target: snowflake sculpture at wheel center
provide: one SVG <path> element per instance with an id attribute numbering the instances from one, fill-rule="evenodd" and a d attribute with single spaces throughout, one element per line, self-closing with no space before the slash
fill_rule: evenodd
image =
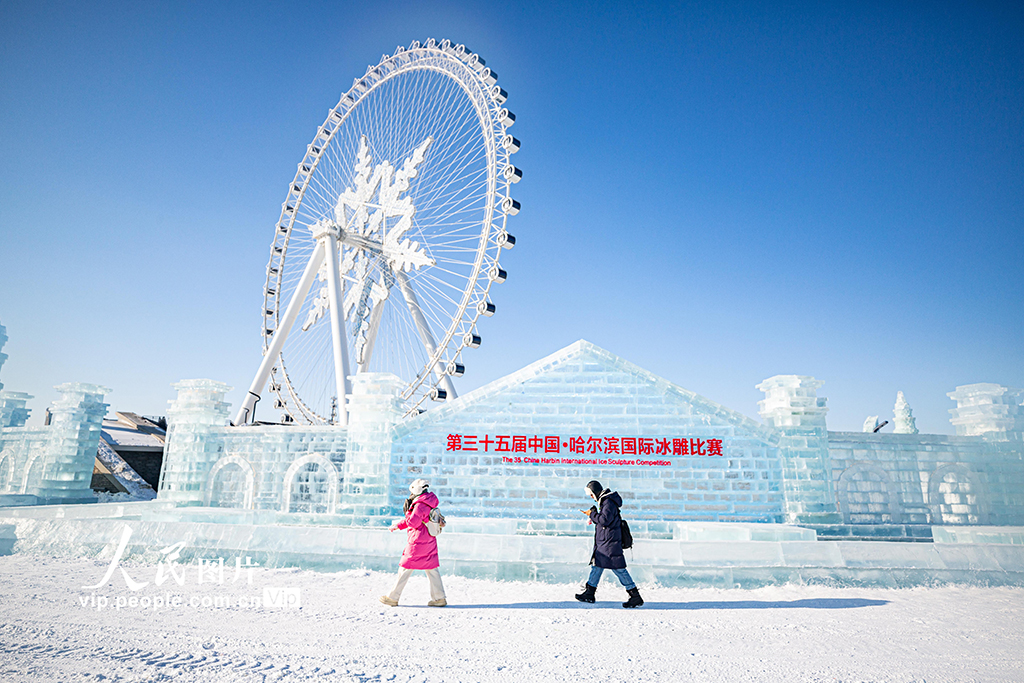
<path id="1" fill-rule="evenodd" d="M 437 264 L 417 243 L 403 237 L 411 229 L 415 208 L 410 198 L 400 196 L 406 191 L 432 140 L 429 136 L 419 145 L 397 173 L 388 160 L 383 161 L 370 172 L 371 160 L 367 140 L 363 136 L 358 154 L 355 188 L 347 188 L 337 202 L 334 219 L 323 219 L 314 224 L 311 231 L 315 240 L 322 240 L 331 232 L 341 245 L 351 247 L 340 267 L 341 277 L 353 285 L 346 293 L 343 304 L 343 317 L 355 327 L 356 362 L 362 366 L 368 358 L 367 348 L 372 346 L 371 331 L 378 329 L 370 320 L 373 312 L 382 310 L 378 305 L 389 296 L 392 287 L 398 278 L 408 288 L 407 271 Z M 326 262 L 318 271 L 318 278 L 323 284 L 302 328 L 305 332 L 329 310 L 330 302 Z M 376 263 L 379 267 L 375 274 L 371 267 Z M 379 196 L 376 204 L 371 201 L 375 195 Z"/>
<path id="2" fill-rule="evenodd" d="M 357 373 L 385 371 L 400 378 L 399 397 L 406 414 L 422 410 L 426 400 L 451 400 L 457 396 L 453 379 L 463 375 L 462 351 L 481 345 L 476 322 L 496 311 L 488 296 L 492 284 L 503 282 L 506 276 L 498 255 L 516 243 L 506 229 L 507 217 L 519 212 L 519 203 L 510 196 L 510 189 L 523 175 L 509 160 L 521 143 L 506 131 L 516 118 L 504 105 L 507 95 L 483 60 L 460 45 L 430 40 L 397 50 L 359 78 L 331 111 L 304 155 L 275 229 L 264 292 L 264 358 L 233 424 L 254 422 L 255 406 L 269 381 L 284 422 L 346 425 L 351 358 Z"/>

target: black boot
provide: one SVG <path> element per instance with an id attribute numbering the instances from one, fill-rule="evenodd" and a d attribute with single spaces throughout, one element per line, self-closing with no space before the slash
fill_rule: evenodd
<path id="1" fill-rule="evenodd" d="M 645 603 L 644 602 L 637 588 L 633 588 L 627 590 L 629 597 L 628 601 L 621 604 L 625 608 L 633 608 L 641 606 Z"/>
<path id="2" fill-rule="evenodd" d="M 583 592 L 575 595 L 575 598 L 579 601 L 587 603 L 594 603 L 595 601 L 596 586 L 593 586 L 587 583 Z"/>

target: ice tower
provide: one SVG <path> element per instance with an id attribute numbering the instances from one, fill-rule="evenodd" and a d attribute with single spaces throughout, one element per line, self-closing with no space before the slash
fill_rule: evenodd
<path id="1" fill-rule="evenodd" d="M 983 435 L 1011 440 L 1021 440 L 1024 435 L 1024 410 L 1021 406 L 1022 391 L 991 383 L 979 383 L 968 385 L 958 386 L 955 391 L 946 394 L 957 403 L 957 408 L 949 411 L 952 416 L 951 421 L 958 435 L 969 436 Z"/>
<path id="2" fill-rule="evenodd" d="M 26 423 L 30 412 L 27 408 L 27 402 L 33 397 L 26 393 L 21 392 L 3 391 L 4 384 L 0 381 L 0 428 L 21 427 Z M 0 372 L 8 356 L 1 351 L 9 339 L 6 333 L 6 328 L 0 323 Z"/>
<path id="3" fill-rule="evenodd" d="M 110 388 L 84 383 L 67 383 L 55 387 L 62 395 L 51 407 L 49 446 L 46 455 L 39 459 L 28 471 L 26 492 L 48 502 L 95 502 L 91 488 L 91 480 L 100 438 L 101 423 L 109 405 L 103 402 L 104 395 L 110 392 Z"/>
<path id="4" fill-rule="evenodd" d="M 110 390 L 94 384 L 69 383 L 56 386 L 61 396 L 52 404 L 50 424 L 43 427 L 25 427 L 30 411 L 26 405 L 32 397 L 28 393 L 0 390 L 0 505 L 64 504 L 96 501 L 90 486 L 93 468 L 100 437 L 100 429 L 107 405 L 103 401 L 104 394 Z M 4 327 L 0 324 L 0 349 L 8 339 Z M 0 352 L 0 367 L 8 357 Z"/>
<path id="5" fill-rule="evenodd" d="M 171 402 L 167 412 L 168 429 L 161 475 L 160 495 L 162 499 L 183 503 L 201 504 L 204 500 L 204 490 L 209 474 L 223 451 L 223 441 L 216 436 L 216 428 L 226 424 L 229 406 L 222 400 L 231 387 L 225 384 L 211 380 L 183 380 L 173 386 L 178 390 L 178 398 Z"/>
<path id="6" fill-rule="evenodd" d="M 352 376 L 352 391 L 349 404 L 348 446 L 345 458 L 343 496 L 344 505 L 357 517 L 388 515 L 391 506 L 389 485 L 391 469 L 392 426 L 401 419 L 398 396 L 402 383 L 398 377 L 387 373 L 360 373 Z"/>
<path id="7" fill-rule="evenodd" d="M 780 431 L 782 435 L 780 446 L 783 456 L 782 475 L 786 521 L 796 523 L 839 523 L 829 464 L 826 399 L 817 397 L 817 390 L 825 383 L 810 376 L 788 375 L 776 375 L 756 385 L 767 397 L 759 402 L 760 414 L 768 425 Z"/>

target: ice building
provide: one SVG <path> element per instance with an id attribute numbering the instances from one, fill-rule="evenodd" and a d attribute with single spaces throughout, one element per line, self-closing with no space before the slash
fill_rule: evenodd
<path id="1" fill-rule="evenodd" d="M 757 385 L 765 394 L 758 422 L 675 385 L 583 340 L 515 373 L 418 416 L 401 419 L 396 407 L 397 379 L 387 375 L 354 375 L 349 427 L 227 426 L 226 385 L 206 380 L 182 381 L 168 414 L 169 424 L 159 499 L 178 504 L 327 516 L 341 524 L 382 524 L 400 509 L 411 480 L 426 477 L 452 516 L 518 519 L 537 529 L 556 529 L 577 518 L 582 484 L 594 477 L 621 492 L 631 518 L 652 531 L 674 521 L 800 524 L 833 534 L 870 535 L 884 525 L 887 534 L 913 534 L 915 525 L 1024 525 L 1024 418 L 1019 393 L 994 384 L 969 385 L 950 393 L 957 436 L 827 431 L 825 398 L 817 396 L 823 382 L 807 376 L 777 375 Z M 904 399 L 900 424 L 910 425 Z"/>

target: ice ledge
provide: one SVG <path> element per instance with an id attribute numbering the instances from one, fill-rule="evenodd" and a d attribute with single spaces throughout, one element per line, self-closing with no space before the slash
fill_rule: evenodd
<path id="1" fill-rule="evenodd" d="M 789 582 L 901 587 L 947 583 L 1024 586 L 1024 547 L 1009 537 L 1009 543 L 953 543 L 915 544 L 790 540 L 707 540 L 643 539 L 627 552 L 630 571 L 638 581 L 669 586 L 755 587 Z M 145 519 L 147 512 L 175 512 L 155 503 L 89 506 L 89 513 L 106 512 L 109 517 L 78 515 L 79 511 L 59 506 L 31 510 L 0 510 L 0 554 L 20 553 L 70 557 L 91 557 L 108 562 L 126 524 L 133 530 L 126 559 L 148 562 L 159 561 L 161 548 L 184 541 L 183 562 L 248 555 L 265 567 L 298 567 L 328 572 L 359 567 L 394 570 L 405 543 L 405 537 L 380 528 L 210 523 Z M 585 575 L 592 546 L 591 538 L 517 534 L 459 533 L 446 531 L 439 539 L 442 570 L 448 574 L 505 580 L 578 581 Z M 720 528 L 711 524 L 690 524 L 695 532 Z M 768 532 L 773 525 L 761 525 L 749 525 Z M 744 525 L 726 525 L 736 532 Z M 974 528 L 982 536 L 987 530 Z"/>

